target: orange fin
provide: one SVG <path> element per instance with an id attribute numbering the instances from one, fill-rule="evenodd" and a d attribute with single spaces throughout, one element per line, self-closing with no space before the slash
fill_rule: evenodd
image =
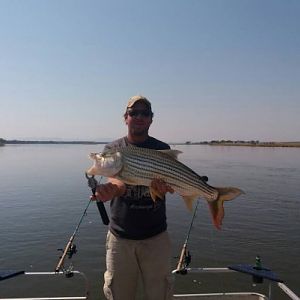
<path id="1" fill-rule="evenodd" d="M 221 229 L 222 222 L 225 214 L 224 209 L 224 201 L 228 201 L 231 200 L 244 193 L 243 191 L 237 188 L 231 187 L 226 187 L 224 188 L 217 188 L 215 189 L 219 192 L 218 197 L 215 201 L 211 202 L 212 201 L 207 200 L 212 217 L 213 221 L 213 223 L 217 229 Z"/>
<path id="2" fill-rule="evenodd" d="M 224 212 L 223 201 L 216 201 L 212 202 L 208 202 L 209 208 L 212 216 L 212 220 L 215 227 L 220 230 L 221 229 L 222 221 L 224 217 Z"/>
<path id="3" fill-rule="evenodd" d="M 163 195 L 160 193 L 155 189 L 151 187 L 149 187 L 151 197 L 154 202 L 157 200 L 157 197 L 161 199 L 164 199 L 164 195 Z"/>
<path id="4" fill-rule="evenodd" d="M 193 196 L 182 196 L 183 200 L 184 199 L 186 206 L 188 209 L 188 210 L 192 211 L 193 207 L 193 202 L 194 202 L 197 197 L 198 199 L 198 195 L 194 196 L 196 195 L 191 195 Z"/>

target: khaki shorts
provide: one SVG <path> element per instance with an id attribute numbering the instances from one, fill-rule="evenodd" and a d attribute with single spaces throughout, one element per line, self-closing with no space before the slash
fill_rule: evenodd
<path id="1" fill-rule="evenodd" d="M 168 233 L 166 231 L 158 235 L 148 239 L 140 240 L 130 240 L 116 237 L 109 231 L 107 235 L 106 248 L 106 261 L 107 269 L 104 275 L 105 284 L 103 289 L 106 299 L 113 300 L 132 300 L 136 299 L 137 284 L 140 275 L 143 286 L 143 299 L 148 300 L 168 300 L 173 299 L 172 279 L 171 270 L 171 245 Z"/>

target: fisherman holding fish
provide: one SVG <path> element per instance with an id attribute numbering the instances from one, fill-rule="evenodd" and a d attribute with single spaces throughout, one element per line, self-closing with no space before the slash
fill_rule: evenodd
<path id="1" fill-rule="evenodd" d="M 193 202 L 200 197 L 207 201 L 214 226 L 220 230 L 224 216 L 224 202 L 232 200 L 244 192 L 236 187 L 214 187 L 207 184 L 207 177 L 199 175 L 187 166 L 177 160 L 178 150 L 171 150 L 168 145 L 148 135 L 148 131 L 152 122 L 153 114 L 150 103 L 144 96 L 135 96 L 129 99 L 124 116 L 128 129 L 128 135 L 107 145 L 103 153 L 91 153 L 90 157 L 94 160 L 94 164 L 86 173 L 90 175 L 101 175 L 109 178 L 109 182 L 97 187 L 96 196 L 101 201 L 111 200 L 111 213 L 110 226 L 107 239 L 107 270 L 105 274 L 105 280 L 104 291 L 107 298 L 117 300 L 134 300 L 138 274 L 140 272 L 144 286 L 146 299 L 151 300 L 163 300 L 172 298 L 172 285 L 170 279 L 170 259 L 171 255 L 169 238 L 167 233 L 165 196 L 167 192 L 177 192 L 183 199 L 188 209 L 192 210 Z"/>
<path id="2" fill-rule="evenodd" d="M 145 300 L 167 300 L 172 299 L 171 264 L 171 246 L 167 229 L 165 196 L 166 192 L 174 192 L 173 188 L 166 184 L 162 179 L 158 178 L 151 180 L 151 189 L 161 198 L 154 202 L 149 187 L 140 185 L 130 185 L 118 179 L 109 177 L 107 183 L 98 185 L 96 192 L 96 199 L 105 202 L 110 200 L 110 221 L 106 244 L 106 263 L 107 269 L 104 275 L 104 293 L 106 298 L 112 300 L 133 300 L 136 296 L 137 285 L 139 276 L 141 277 L 144 289 Z M 104 152 L 132 145 L 138 147 L 159 150 L 171 149 L 168 144 L 149 136 L 148 131 L 153 119 L 153 114 L 150 101 L 144 96 L 138 95 L 130 98 L 125 111 L 124 118 L 128 131 L 126 136 L 106 145 Z"/>

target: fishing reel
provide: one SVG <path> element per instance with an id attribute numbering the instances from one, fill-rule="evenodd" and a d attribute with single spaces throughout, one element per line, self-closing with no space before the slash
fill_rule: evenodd
<path id="1" fill-rule="evenodd" d="M 69 259 L 72 258 L 73 255 L 77 253 L 77 249 L 75 244 L 72 244 L 69 248 L 67 252 L 68 257 Z"/>
<path id="2" fill-rule="evenodd" d="M 187 273 L 187 267 L 190 265 L 192 257 L 190 251 L 187 250 L 185 253 L 183 264 L 182 268 L 179 271 L 180 274 L 182 275 L 186 275 Z"/>
<path id="3" fill-rule="evenodd" d="M 187 249 L 185 244 L 184 246 L 181 253 L 177 267 L 175 272 L 178 274 L 185 275 L 187 274 L 187 267 L 190 265 L 192 257 L 190 251 L 188 250 Z M 179 257 L 174 257 L 177 258 Z"/>
<path id="4" fill-rule="evenodd" d="M 61 251 L 63 253 L 61 257 L 60 258 L 58 265 L 56 267 L 55 272 L 63 271 L 63 272 L 68 279 L 74 275 L 73 271 L 73 267 L 72 264 L 68 265 L 70 266 L 66 268 L 64 265 L 64 260 L 67 255 L 69 259 L 71 259 L 73 255 L 77 253 L 77 249 L 76 245 L 69 242 L 70 244 L 64 249 L 57 249 L 57 251 Z"/>
<path id="5" fill-rule="evenodd" d="M 77 253 L 77 248 L 75 244 L 71 244 L 68 248 L 67 253 L 66 251 L 66 255 L 67 255 L 69 259 L 71 259 L 73 255 Z M 60 248 L 58 249 L 56 250 L 58 251 L 62 251 L 60 252 L 64 253 L 64 249 Z"/>
<path id="6" fill-rule="evenodd" d="M 188 267 L 190 265 L 192 257 L 190 251 L 187 251 L 186 256 L 185 254 L 184 264 L 184 268 Z"/>

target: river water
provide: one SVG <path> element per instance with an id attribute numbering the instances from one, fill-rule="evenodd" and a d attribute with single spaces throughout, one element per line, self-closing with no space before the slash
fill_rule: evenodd
<path id="1" fill-rule="evenodd" d="M 192 256 L 191 267 L 224 267 L 231 264 L 243 263 L 254 264 L 256 255 L 261 255 L 263 265 L 273 269 L 296 293 L 300 294 L 300 148 L 267 148 L 196 145 L 172 146 L 182 151 L 179 159 L 201 175 L 207 175 L 211 186 L 235 186 L 244 190 L 245 194 L 232 201 L 225 203 L 225 217 L 221 231 L 216 230 L 212 226 L 206 202 L 200 199 L 196 218 L 192 229 L 188 246 Z M 88 153 L 100 151 L 104 145 L 7 145 L 0 148 L 0 269 L 13 269 L 29 271 L 53 271 L 58 261 L 60 254 L 57 248 L 64 248 L 75 229 L 88 202 L 90 193 L 83 172 L 92 164 L 87 157 Z M 107 228 L 102 223 L 96 207 L 92 202 L 82 223 L 74 241 L 78 250 L 72 261 L 74 268 L 84 272 L 90 281 L 91 299 L 104 299 L 102 294 L 103 274 L 105 267 L 105 241 Z M 70 290 L 75 293 L 82 292 L 82 282 L 74 278 L 61 287 L 60 280 L 29 280 L 21 277 L 0 282 L 0 296 L 29 296 L 37 292 L 39 296 L 47 296 L 51 292 L 58 293 Z M 191 215 L 178 195 L 167 195 L 168 228 L 173 242 L 174 268 L 188 229 Z M 218 291 L 228 287 L 225 278 L 215 275 L 206 280 L 201 276 L 193 275 L 175 277 L 175 293 L 206 291 Z M 245 283 L 249 291 L 253 290 L 251 279 L 245 275 L 245 281 L 234 280 L 237 285 Z M 281 294 L 275 294 L 275 299 L 283 299 Z"/>

